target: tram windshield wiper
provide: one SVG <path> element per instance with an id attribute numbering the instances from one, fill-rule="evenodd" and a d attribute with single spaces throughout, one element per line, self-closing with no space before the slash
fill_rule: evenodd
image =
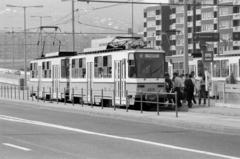
<path id="1" fill-rule="evenodd" d="M 152 72 L 149 73 L 151 74 L 146 74 L 149 76 L 146 76 L 144 80 L 148 77 L 155 73 L 156 72 L 161 69 L 160 73 L 157 75 L 159 76 L 162 70 L 163 65 L 162 65 L 154 71 Z M 158 77 L 157 76 L 157 78 L 158 78 Z"/>

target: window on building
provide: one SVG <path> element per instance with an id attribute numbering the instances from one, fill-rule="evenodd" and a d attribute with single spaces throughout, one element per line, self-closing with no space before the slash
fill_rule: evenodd
<path id="1" fill-rule="evenodd" d="M 182 17 L 176 17 L 176 23 L 179 24 L 183 24 L 184 20 L 184 18 Z"/>
<path id="2" fill-rule="evenodd" d="M 147 13 L 147 17 L 154 17 L 155 15 L 155 11 L 148 11 Z"/>
<path id="3" fill-rule="evenodd" d="M 230 8 L 229 7 L 225 7 L 223 8 L 219 8 L 219 14 L 222 15 L 226 15 L 230 14 Z"/>
<path id="4" fill-rule="evenodd" d="M 211 7 L 207 4 L 213 5 L 211 4 L 214 4 L 214 1 L 212 0 L 202 0 L 202 8 Z"/>
<path id="5" fill-rule="evenodd" d="M 231 22 L 228 20 L 224 21 L 220 21 L 220 23 L 219 27 L 222 28 L 230 28 L 231 26 Z"/>
<path id="6" fill-rule="evenodd" d="M 203 12 L 202 15 L 202 20 L 213 19 L 214 17 L 214 16 L 213 12 Z"/>
<path id="7" fill-rule="evenodd" d="M 202 24 L 202 31 L 204 32 L 205 31 L 206 32 L 215 30 L 214 29 L 214 24 Z"/>
<path id="8" fill-rule="evenodd" d="M 154 21 L 147 21 L 147 27 L 155 27 L 156 25 L 155 26 L 156 22 Z"/>
<path id="9" fill-rule="evenodd" d="M 103 67 L 102 69 L 103 65 L 103 60 L 102 56 L 98 56 L 100 57 L 95 57 L 94 60 L 94 77 L 97 78 L 102 78 L 103 76 Z"/>
<path id="10" fill-rule="evenodd" d="M 183 13 L 184 11 L 184 7 L 182 6 L 177 6 L 176 9 L 176 13 Z"/>

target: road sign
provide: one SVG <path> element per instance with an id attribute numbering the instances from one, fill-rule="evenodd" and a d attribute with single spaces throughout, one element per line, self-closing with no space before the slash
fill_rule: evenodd
<path id="1" fill-rule="evenodd" d="M 206 41 L 202 40 L 199 41 L 199 46 L 202 51 L 207 51 L 207 45 Z"/>
<path id="2" fill-rule="evenodd" d="M 204 62 L 213 62 L 213 51 L 203 51 L 203 57 L 202 55 L 203 61 Z"/>
<path id="3" fill-rule="evenodd" d="M 196 41 L 194 42 L 202 40 L 207 41 L 218 42 L 220 38 L 219 35 L 219 33 L 193 33 L 193 41 Z"/>
<path id="4" fill-rule="evenodd" d="M 233 41 L 240 41 L 240 32 L 233 32 L 233 33 L 232 37 Z"/>

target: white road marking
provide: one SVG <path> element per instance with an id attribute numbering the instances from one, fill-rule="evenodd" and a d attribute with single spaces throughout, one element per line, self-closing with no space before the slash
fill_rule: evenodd
<path id="1" fill-rule="evenodd" d="M 98 133 L 85 130 L 74 128 L 58 125 L 41 122 L 30 120 L 19 118 L 2 115 L 0 115 L 0 119 L 9 121 L 25 123 L 31 124 L 44 126 L 48 127 L 61 129 L 71 131 L 87 134 L 93 135 L 106 137 L 110 138 L 126 140 L 131 141 L 147 144 L 156 146 L 163 147 L 167 148 L 180 150 L 190 152 L 212 156 L 224 158 L 229 159 L 240 159 L 239 157 L 230 156 L 226 155 L 219 154 L 206 151 L 204 151 L 192 149 L 181 147 L 165 144 L 154 142 L 148 141 L 132 138 L 118 136 L 105 134 L 101 133 Z"/>
<path id="2" fill-rule="evenodd" d="M 4 143 L 2 144 L 10 147 L 12 147 L 26 151 L 31 151 L 31 149 L 26 148 L 18 146 L 12 144 L 6 143 Z"/>

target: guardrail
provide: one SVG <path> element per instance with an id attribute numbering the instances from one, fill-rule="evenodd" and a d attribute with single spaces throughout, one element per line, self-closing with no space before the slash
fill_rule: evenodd
<path id="1" fill-rule="evenodd" d="M 127 91 L 109 90 L 105 90 L 101 89 L 101 90 L 86 89 L 80 88 L 82 89 L 78 89 L 70 88 L 72 89 L 63 88 L 64 92 L 65 93 L 59 93 L 60 89 L 58 88 L 52 89 L 54 88 L 49 87 L 45 88 L 46 87 L 41 87 L 41 89 L 38 87 L 10 86 L 6 85 L 2 86 L 1 84 L 0 91 L 0 96 L 3 98 L 7 98 L 23 100 L 30 100 L 39 102 L 40 96 L 42 100 L 44 103 L 47 99 L 51 102 L 57 101 L 55 102 L 58 104 L 60 99 L 64 101 L 65 106 L 68 98 L 71 101 L 73 106 L 77 103 L 75 103 L 75 98 L 77 97 L 82 100 L 80 101 L 79 99 L 79 105 L 84 106 L 84 104 L 83 99 L 84 99 L 88 100 L 88 104 L 91 104 L 92 109 L 94 106 L 94 100 L 98 99 L 100 101 L 101 105 L 100 105 L 103 110 L 104 108 L 104 104 L 103 100 L 106 99 L 103 97 L 109 96 L 111 95 L 113 103 L 112 104 L 113 109 L 116 110 L 117 106 L 116 101 L 119 101 L 120 103 L 124 103 L 126 111 L 127 113 L 129 109 L 129 104 L 131 100 L 129 93 L 133 93 L 126 90 Z M 160 105 L 166 105 L 166 103 L 164 102 L 160 102 L 158 97 L 162 96 L 165 98 L 170 95 L 172 99 L 176 101 L 171 104 L 175 107 L 176 118 L 178 116 L 177 93 L 177 92 L 173 93 L 157 92 L 146 92 L 140 91 L 138 92 L 133 92 L 136 93 L 140 96 L 139 100 L 135 100 L 135 102 L 140 104 L 140 112 L 143 113 L 143 104 L 156 104 L 157 110 L 157 115 L 159 115 L 160 109 Z M 156 101 L 144 101 L 143 99 L 143 95 L 151 95 L 156 96 Z M 115 97 L 116 93 L 120 93 L 123 95 L 122 98 L 116 99 Z M 33 96 L 37 96 L 36 100 Z M 54 95 L 56 97 L 53 97 L 53 93 Z M 93 94 L 94 91 L 94 96 Z M 100 93 L 95 93 L 98 92 Z"/>

